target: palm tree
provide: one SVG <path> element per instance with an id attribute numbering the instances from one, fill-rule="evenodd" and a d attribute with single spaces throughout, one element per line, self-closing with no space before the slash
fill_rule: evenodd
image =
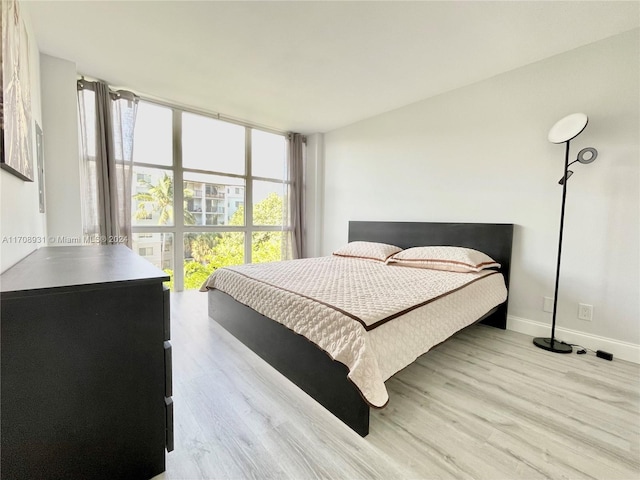
<path id="1" fill-rule="evenodd" d="M 139 202 L 135 216 L 136 219 L 141 220 L 147 219 L 149 212 L 147 209 L 147 205 L 151 206 L 151 211 L 155 213 L 159 213 L 158 225 L 165 225 L 173 221 L 174 215 L 173 203 L 174 199 L 173 179 L 165 172 L 155 185 L 146 180 L 142 179 L 138 181 L 139 185 L 145 188 L 146 191 L 134 194 L 133 198 Z M 184 189 L 184 222 L 187 226 L 195 224 L 195 217 L 188 211 L 186 207 L 188 199 L 192 198 L 193 192 L 188 189 Z"/>
<path id="2" fill-rule="evenodd" d="M 139 202 L 135 214 L 136 220 L 143 220 L 148 219 L 149 211 L 146 206 L 149 206 L 151 212 L 159 214 L 158 225 L 166 225 L 173 222 L 174 216 L 174 196 L 173 179 L 165 172 L 155 185 L 148 181 L 143 179 L 138 179 L 138 184 L 146 190 L 135 194 L 132 197 Z M 184 222 L 187 226 L 195 224 L 195 217 L 188 211 L 186 207 L 188 199 L 193 197 L 193 192 L 188 189 L 184 189 Z M 164 260 L 165 240 L 164 234 L 161 234 L 161 259 Z"/>

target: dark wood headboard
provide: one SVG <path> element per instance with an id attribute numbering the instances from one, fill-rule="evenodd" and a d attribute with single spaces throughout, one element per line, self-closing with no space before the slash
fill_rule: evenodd
<path id="1" fill-rule="evenodd" d="M 408 248 L 418 246 L 432 246 L 437 245 L 458 246 L 476 249 L 485 253 L 501 264 L 501 271 L 505 279 L 505 285 L 509 288 L 510 272 L 514 224 L 456 223 L 406 222 L 364 221 L 349 221 L 349 241 L 368 241 L 392 244 L 402 248 Z"/>

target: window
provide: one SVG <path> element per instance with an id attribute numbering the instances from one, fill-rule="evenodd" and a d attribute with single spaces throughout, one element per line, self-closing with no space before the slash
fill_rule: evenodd
<path id="1" fill-rule="evenodd" d="M 192 113 L 182 112 L 182 164 L 184 168 L 199 170 L 213 171 L 243 175 L 245 171 L 245 127 L 231 123 Z"/>
<path id="2" fill-rule="evenodd" d="M 285 136 L 147 101 L 141 101 L 138 108 L 134 144 L 134 178 L 132 206 L 133 247 L 171 276 L 170 287 L 178 290 L 199 288 L 210 273 L 219 267 L 254 262 L 282 260 L 282 244 L 289 222 L 284 218 L 287 187 L 286 178 Z M 173 142 L 178 137 L 182 147 L 180 151 L 174 151 Z"/>

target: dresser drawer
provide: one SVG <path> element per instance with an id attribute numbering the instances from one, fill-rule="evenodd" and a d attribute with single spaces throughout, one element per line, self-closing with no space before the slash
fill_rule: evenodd
<path id="1" fill-rule="evenodd" d="M 164 341 L 164 355 L 165 377 L 165 397 L 172 397 L 172 347 L 170 341 Z"/>
<path id="2" fill-rule="evenodd" d="M 173 402 L 172 398 L 165 397 L 165 424 L 166 436 L 165 443 L 166 449 L 169 453 L 174 450 L 174 433 L 173 406 Z"/>
<path id="3" fill-rule="evenodd" d="M 164 340 L 170 340 L 170 292 L 169 288 L 165 285 L 163 285 L 163 313 L 164 335 Z"/>

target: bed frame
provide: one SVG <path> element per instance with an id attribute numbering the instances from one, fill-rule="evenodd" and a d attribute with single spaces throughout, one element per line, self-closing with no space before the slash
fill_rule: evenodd
<path id="1" fill-rule="evenodd" d="M 331 359 L 329 355 L 304 337 L 233 299 L 228 295 L 218 290 L 210 290 L 208 294 L 209 316 L 355 431 L 363 437 L 369 432 L 369 406 L 353 383 L 347 378 L 348 370 L 344 364 Z M 443 223 L 386 222 L 350 221 L 348 241 L 369 241 L 387 243 L 406 248 L 417 246 L 440 245 L 460 246 L 477 249 L 487 254 L 502 265 L 501 269 L 508 289 L 514 224 Z M 506 329 L 507 300 L 477 321 L 502 329 Z"/>

